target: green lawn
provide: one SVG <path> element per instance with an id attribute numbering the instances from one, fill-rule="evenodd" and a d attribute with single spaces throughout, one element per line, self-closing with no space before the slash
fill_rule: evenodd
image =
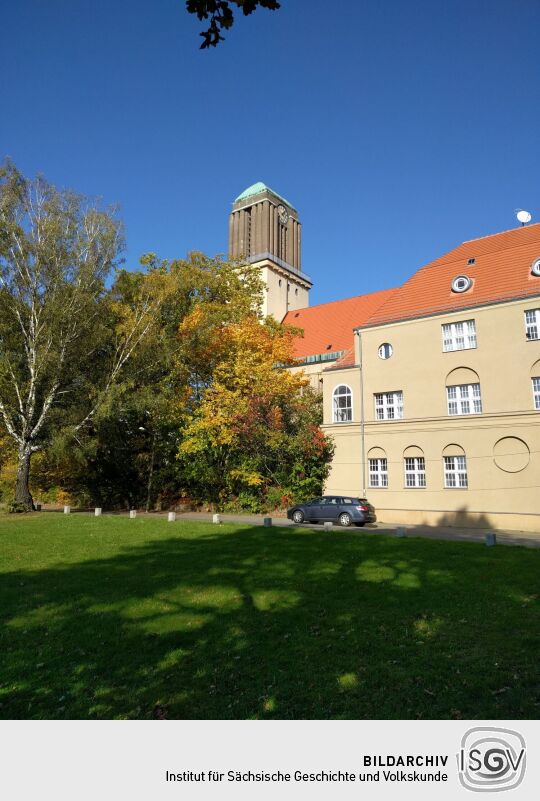
<path id="1" fill-rule="evenodd" d="M 171 524 L 161 519 L 46 514 L 0 517 L 0 718 L 149 718 L 156 703 L 164 704 L 170 718 L 536 718 L 540 713 L 539 631 L 540 550 L 394 537 L 341 530 L 331 534 L 315 531 L 182 522 Z"/>

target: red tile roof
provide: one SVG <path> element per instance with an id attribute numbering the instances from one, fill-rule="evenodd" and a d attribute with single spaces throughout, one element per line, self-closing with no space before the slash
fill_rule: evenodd
<path id="1" fill-rule="evenodd" d="M 419 270 L 382 305 L 377 308 L 360 327 L 366 327 L 482 305 L 517 298 L 540 295 L 540 278 L 531 274 L 531 266 L 534 260 L 540 258 L 540 223 L 465 242 Z M 451 281 L 462 273 L 472 279 L 472 287 L 464 293 L 456 293 L 451 290 Z M 468 259 L 476 259 L 474 264 L 468 264 Z"/>
<path id="2" fill-rule="evenodd" d="M 363 295 L 288 312 L 282 322 L 303 329 L 304 335 L 295 339 L 294 356 L 300 359 L 307 356 L 352 349 L 353 345 L 353 329 L 364 324 L 369 317 L 384 303 L 391 298 L 396 289 L 388 289 L 366 295 Z"/>
<path id="3" fill-rule="evenodd" d="M 333 363 L 331 363 L 327 368 L 326 366 L 325 371 L 336 369 L 342 369 L 355 366 L 355 353 L 354 348 L 350 349 L 345 351 L 343 355 Z"/>

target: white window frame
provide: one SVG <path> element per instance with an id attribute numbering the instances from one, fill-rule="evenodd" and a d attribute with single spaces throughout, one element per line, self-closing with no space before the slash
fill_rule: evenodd
<path id="1" fill-rule="evenodd" d="M 467 291 L 471 288 L 472 284 L 472 280 L 467 275 L 461 274 L 453 279 L 451 286 L 452 290 L 457 293 L 463 293 Z"/>
<path id="2" fill-rule="evenodd" d="M 405 489 L 414 488 L 426 488 L 426 483 L 425 456 L 405 457 L 404 460 Z"/>
<path id="3" fill-rule="evenodd" d="M 447 393 L 447 399 L 448 415 L 453 416 L 469 415 L 482 413 L 482 406 L 480 382 L 469 384 L 452 385 L 446 387 Z"/>
<path id="4" fill-rule="evenodd" d="M 371 488 L 388 488 L 388 463 L 386 457 L 368 458 L 369 486 Z"/>
<path id="5" fill-rule="evenodd" d="M 332 405 L 333 413 L 332 418 L 334 423 L 345 423 L 352 422 L 353 418 L 353 395 L 351 387 L 345 384 L 340 384 L 334 388 L 332 395 Z M 350 404 L 342 407 L 337 404 L 337 399 L 343 397 L 349 399 Z M 346 419 L 340 419 L 343 412 L 346 412 Z M 342 389 L 347 390 L 344 392 L 337 392 Z"/>
<path id="6" fill-rule="evenodd" d="M 444 486 L 448 489 L 468 489 L 468 479 L 466 457 L 464 454 L 457 456 L 443 456 L 444 478 Z"/>
<path id="7" fill-rule="evenodd" d="M 533 398 L 534 406 L 535 410 L 540 410 L 540 376 L 536 377 L 532 377 L 531 381 L 532 381 Z"/>
<path id="8" fill-rule="evenodd" d="M 525 318 L 526 338 L 531 341 L 540 339 L 540 309 L 532 309 L 524 311 Z"/>
<path id="9" fill-rule="evenodd" d="M 403 419 L 403 391 L 394 391 L 383 393 L 375 393 L 374 397 L 375 411 L 375 420 L 386 420 Z"/>
<path id="10" fill-rule="evenodd" d="M 443 352 L 449 352 L 467 349 L 477 348 L 477 338 L 476 333 L 475 320 L 471 319 L 442 325 Z"/>

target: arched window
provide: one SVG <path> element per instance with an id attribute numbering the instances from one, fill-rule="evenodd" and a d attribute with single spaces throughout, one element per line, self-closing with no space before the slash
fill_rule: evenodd
<path id="1" fill-rule="evenodd" d="M 474 370 L 464 367 L 458 367 L 451 371 L 446 378 L 446 383 L 448 414 L 453 416 L 458 415 L 478 414 L 482 413 L 482 405 L 480 383 L 479 375 Z"/>
<path id="2" fill-rule="evenodd" d="M 381 447 L 374 447 L 369 450 L 368 455 L 369 479 L 369 484 L 370 488 L 388 488 L 388 464 L 386 452 Z"/>
<path id="3" fill-rule="evenodd" d="M 416 446 L 408 446 L 404 452 L 404 466 L 405 488 L 426 488 L 426 477 L 425 458 L 422 449 Z"/>
<path id="4" fill-rule="evenodd" d="M 346 385 L 338 385 L 333 392 L 333 422 L 348 422 L 352 421 L 352 392 L 350 387 Z"/>
<path id="5" fill-rule="evenodd" d="M 456 489 L 467 489 L 468 483 L 467 465 L 465 452 L 463 448 L 456 444 L 451 444 L 446 446 L 443 450 L 444 484 L 445 488 Z"/>

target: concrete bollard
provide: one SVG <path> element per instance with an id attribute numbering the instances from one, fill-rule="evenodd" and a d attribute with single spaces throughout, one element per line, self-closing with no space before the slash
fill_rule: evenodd
<path id="1" fill-rule="evenodd" d="M 331 522 L 324 522 L 324 530 L 329 532 L 332 531 L 333 527 L 333 523 Z"/>
<path id="2" fill-rule="evenodd" d="M 491 547 L 496 545 L 496 534 L 494 533 L 487 533 L 485 537 L 485 542 L 486 546 Z"/>
<path id="3" fill-rule="evenodd" d="M 70 514 L 71 510 L 70 506 L 66 505 L 64 507 L 64 514 Z"/>
<path id="4" fill-rule="evenodd" d="M 406 529 L 403 527 L 397 527 L 395 533 L 396 537 L 400 537 L 402 538 L 406 536 Z"/>
<path id="5" fill-rule="evenodd" d="M 135 509 L 131 509 L 133 510 L 130 510 L 129 515 L 130 519 L 132 519 L 136 518 L 137 514 L 137 512 Z"/>
<path id="6" fill-rule="evenodd" d="M 272 518 L 270 517 L 267 517 L 263 518 L 263 526 L 266 527 L 271 527 L 272 525 Z"/>
<path id="7" fill-rule="evenodd" d="M 96 517 L 101 516 L 102 514 L 102 508 L 96 507 L 94 513 Z"/>
<path id="8" fill-rule="evenodd" d="M 168 514 L 168 522 L 175 522 L 176 518 L 176 512 L 172 511 L 171 510 Z"/>
<path id="9" fill-rule="evenodd" d="M 221 516 L 218 514 L 214 514 L 213 517 L 212 522 L 215 524 L 220 524 L 221 522 Z"/>

